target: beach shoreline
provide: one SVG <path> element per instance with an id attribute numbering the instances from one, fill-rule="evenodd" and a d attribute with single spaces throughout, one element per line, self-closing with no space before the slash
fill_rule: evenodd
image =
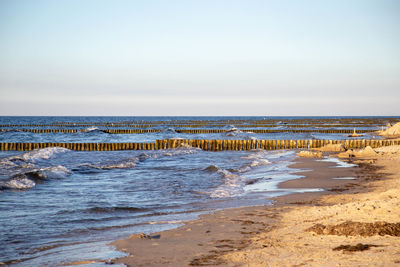
<path id="1" fill-rule="evenodd" d="M 341 205 L 363 195 L 373 195 L 377 189 L 375 184 L 389 177 L 379 172 L 380 167 L 375 163 L 376 159 L 363 161 L 358 160 L 357 166 L 349 168 L 335 167 L 336 163 L 313 158 L 301 158 L 297 157 L 290 167 L 303 170 L 297 173 L 305 177 L 284 182 L 279 185 L 280 188 L 321 188 L 325 191 L 302 193 L 295 193 L 273 198 L 274 205 L 226 209 L 210 214 L 203 215 L 197 220 L 186 222 L 184 226 L 175 229 L 147 235 L 132 235 L 127 239 L 119 240 L 111 243 L 120 250 L 126 252 L 130 255 L 112 261 L 116 263 L 122 263 L 128 266 L 191 266 L 208 265 L 231 266 L 265 266 L 266 262 L 270 263 L 276 261 L 276 265 L 294 265 L 298 262 L 303 263 L 303 256 L 291 257 L 289 262 L 280 262 L 280 256 L 275 247 L 280 241 L 273 242 L 267 237 L 280 229 L 287 229 L 285 220 L 289 220 L 292 212 L 307 214 L 308 209 L 314 209 L 322 206 L 329 207 L 336 205 Z M 294 249 L 288 244 L 280 245 L 281 252 L 285 253 L 285 246 L 288 252 Z M 299 236 L 313 234 L 302 230 Z M 301 221 L 297 215 L 296 221 L 304 225 L 309 225 Z M 275 251 L 269 254 L 264 252 L 270 250 Z M 379 159 L 380 164 L 383 159 Z"/>

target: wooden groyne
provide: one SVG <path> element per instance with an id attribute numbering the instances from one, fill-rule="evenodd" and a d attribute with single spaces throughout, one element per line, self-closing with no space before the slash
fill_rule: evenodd
<path id="1" fill-rule="evenodd" d="M 79 132 L 79 130 L 73 129 L 0 129 L 0 132 L 8 132 L 12 131 L 17 132 L 21 132 L 38 133 L 75 133 Z"/>
<path id="2" fill-rule="evenodd" d="M 353 133 L 353 129 L 300 129 L 296 130 L 292 129 L 241 129 L 242 132 L 253 133 L 259 134 L 260 133 L 325 133 L 330 133 L 349 134 Z M 17 131 L 21 132 L 38 133 L 42 134 L 45 133 L 72 133 L 87 132 L 88 130 L 84 129 L 80 130 L 74 129 L 0 129 L 0 132 Z M 115 129 L 101 130 L 99 129 L 98 131 L 111 134 L 133 134 L 156 133 L 166 131 L 163 129 Z M 227 133 L 232 132 L 232 130 L 218 129 L 175 129 L 174 131 L 177 133 L 190 134 L 206 134 Z M 376 130 L 357 130 L 357 133 L 369 133 L 376 132 Z"/>
<path id="3" fill-rule="evenodd" d="M 48 128 L 70 128 L 95 127 L 118 128 L 124 127 L 129 128 L 151 128 L 163 126 L 163 127 L 184 128 L 195 128 L 218 127 L 225 127 L 229 125 L 225 124 L 202 123 L 190 124 L 97 124 L 93 123 L 93 124 L 88 123 L 86 124 L 0 124 L 0 128 L 4 128 L 17 127 L 21 128 L 25 127 Z M 323 128 L 329 128 L 340 127 L 344 128 L 365 127 L 374 127 L 385 126 L 381 124 L 257 124 L 253 123 L 251 124 L 238 124 L 234 126 L 237 128 L 269 128 L 276 127 L 299 128 L 308 128 L 312 127 Z"/>
<path id="4" fill-rule="evenodd" d="M 79 151 L 106 151 L 129 150 L 148 150 L 173 149 L 183 147 L 193 147 L 208 151 L 240 151 L 256 149 L 272 150 L 283 149 L 305 149 L 318 148 L 328 144 L 342 144 L 346 148 L 364 148 L 367 146 L 374 148 L 392 145 L 400 145 L 400 140 L 368 140 L 364 139 L 354 140 L 206 140 L 184 139 L 165 139 L 157 140 L 152 143 L 0 143 L 0 151 L 27 151 L 52 147 L 59 147 Z"/>

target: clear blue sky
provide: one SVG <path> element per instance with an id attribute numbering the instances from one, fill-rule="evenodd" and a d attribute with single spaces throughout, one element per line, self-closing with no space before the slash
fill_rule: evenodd
<path id="1" fill-rule="evenodd" d="M 174 1 L 71 0 L 0 0 L 0 115 L 266 115 L 400 115 L 400 0 L 314 0 L 239 1 L 229 0 Z"/>

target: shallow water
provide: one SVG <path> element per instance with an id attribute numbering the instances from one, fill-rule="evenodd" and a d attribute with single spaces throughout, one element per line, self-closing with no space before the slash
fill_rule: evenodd
<path id="1" fill-rule="evenodd" d="M 298 191 L 276 188 L 280 182 L 299 177 L 288 166 L 295 155 L 294 151 L 283 150 L 269 151 L 264 150 L 211 152 L 189 147 L 184 147 L 173 150 L 80 152 L 61 148 L 49 148 L 27 152 L 0 152 L 0 228 L 2 232 L 0 239 L 0 262 L 14 262 L 14 266 L 56 266 L 75 261 L 90 260 L 100 261 L 123 255 L 107 245 L 111 241 L 128 236 L 133 233 L 150 233 L 179 226 L 186 220 L 195 219 L 201 214 L 224 208 L 261 205 L 272 203 L 266 198 Z M 178 118 L 78 117 L 0 117 L 0 124 L 50 124 L 54 122 L 92 122 L 92 131 L 73 134 L 38 134 L 12 131 L 0 133 L 0 142 L 143 142 L 171 138 L 208 139 L 296 139 L 328 138 L 341 139 L 344 135 L 295 134 L 291 133 L 257 134 L 234 130 L 231 134 L 179 134 L 164 125 L 165 131 L 151 134 L 106 134 L 93 128 L 98 122 L 147 121 L 163 120 L 184 121 L 194 118 L 184 117 Z M 195 118 L 199 120 L 219 120 L 222 118 Z M 235 128 L 237 125 L 226 125 L 221 127 Z M 105 263 L 95 263 L 88 266 L 99 266 Z M 257 121 L 263 118 L 245 118 Z"/>

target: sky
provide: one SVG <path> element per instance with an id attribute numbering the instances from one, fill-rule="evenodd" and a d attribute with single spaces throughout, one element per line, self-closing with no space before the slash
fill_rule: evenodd
<path id="1" fill-rule="evenodd" d="M 364 115 L 400 116 L 400 0 L 263 0 L 179 0 L 148 0 L 144 1 L 126 0 L 0 0 L 0 115 L 149 116 L 243 115 L 247 116 Z"/>

